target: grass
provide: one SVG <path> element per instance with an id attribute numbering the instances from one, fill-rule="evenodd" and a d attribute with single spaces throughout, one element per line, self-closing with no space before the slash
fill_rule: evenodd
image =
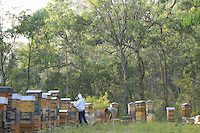
<path id="1" fill-rule="evenodd" d="M 162 123 L 154 122 L 156 123 L 136 124 L 125 125 L 118 123 L 120 124 L 112 125 L 108 125 L 98 124 L 85 126 L 73 127 L 66 127 L 65 129 L 61 130 L 54 131 L 53 133 L 200 133 L 200 125 L 191 125 L 183 124 L 185 125 L 180 124 L 170 123 Z"/>

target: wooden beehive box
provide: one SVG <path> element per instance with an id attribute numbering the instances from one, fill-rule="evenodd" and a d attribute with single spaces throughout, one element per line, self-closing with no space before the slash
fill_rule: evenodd
<path id="1" fill-rule="evenodd" d="M 62 98 L 60 99 L 61 105 L 62 110 L 69 110 L 71 105 L 71 98 Z"/>
<path id="2" fill-rule="evenodd" d="M 85 103 L 85 112 L 89 112 L 90 115 L 93 111 L 93 103 Z"/>
<path id="3" fill-rule="evenodd" d="M 166 107 L 167 113 L 167 121 L 170 122 L 174 122 L 174 112 L 175 108 L 173 107 Z"/>
<path id="4" fill-rule="evenodd" d="M 70 117 L 71 121 L 77 121 L 78 119 L 78 109 L 73 105 L 77 102 L 73 101 L 71 103 L 72 105 L 70 109 Z"/>
<path id="5" fill-rule="evenodd" d="M 130 102 L 129 104 L 128 102 L 128 114 L 130 117 L 131 115 L 133 119 L 132 119 L 134 122 L 135 118 L 135 103 L 134 102 Z"/>
<path id="6" fill-rule="evenodd" d="M 136 109 L 135 107 L 136 117 L 136 122 L 138 123 L 142 122 L 140 123 L 145 123 L 146 121 L 146 111 L 145 107 L 146 109 L 145 103 L 146 102 L 142 100 L 140 101 L 136 101 L 135 103 Z"/>
<path id="7" fill-rule="evenodd" d="M 46 109 L 48 108 L 47 103 L 47 94 L 43 93 L 42 93 L 41 106 L 41 108 Z"/>
<path id="8" fill-rule="evenodd" d="M 150 100 L 146 101 L 146 113 L 149 114 L 153 114 L 154 107 L 153 104 L 154 106 L 154 101 Z"/>
<path id="9" fill-rule="evenodd" d="M 34 112 L 35 110 L 35 102 L 34 104 L 35 100 L 35 97 L 33 96 L 22 96 L 21 103 L 21 112 Z"/>
<path id="10" fill-rule="evenodd" d="M 105 109 L 97 109 L 97 121 L 103 123 L 103 122 L 105 119 Z"/>
<path id="11" fill-rule="evenodd" d="M 21 108 L 21 101 L 22 95 L 21 94 L 13 93 L 12 98 L 12 108 Z"/>
<path id="12" fill-rule="evenodd" d="M 59 99 L 60 95 L 60 90 L 49 90 L 48 93 L 51 93 L 52 97 L 58 97 Z"/>
<path id="13" fill-rule="evenodd" d="M 187 103 L 183 103 L 185 104 L 182 104 L 182 120 L 186 120 L 186 119 L 190 118 L 190 110 L 191 104 Z"/>
<path id="14" fill-rule="evenodd" d="M 69 121 L 68 120 L 68 110 L 59 110 L 60 119 L 59 123 L 60 121 L 60 126 L 67 126 Z"/>
<path id="15" fill-rule="evenodd" d="M 0 97 L 0 132 L 5 132 L 5 126 L 6 125 L 2 124 L 6 122 L 6 113 L 8 101 L 8 98 L 4 97 Z"/>

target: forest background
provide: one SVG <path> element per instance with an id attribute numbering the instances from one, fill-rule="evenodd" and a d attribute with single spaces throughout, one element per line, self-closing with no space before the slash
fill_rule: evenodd
<path id="1" fill-rule="evenodd" d="M 31 14 L 26 10 L 18 14 L 6 12 L 5 16 L 9 17 L 12 27 L 7 29 L 3 28 L 5 18 L 1 16 L 0 31 L 0 67 L 1 85 L 13 87 L 15 93 L 25 94 L 27 89 L 40 89 L 46 92 L 49 90 L 61 90 L 61 97 L 70 97 L 74 100 L 75 96 L 80 92 L 85 98 L 86 102 L 94 102 L 94 109 L 108 107 L 110 102 L 115 102 L 119 103 L 120 114 L 124 116 L 127 112 L 127 103 L 142 100 L 153 100 L 155 113 L 158 120 L 166 120 L 166 113 L 165 108 L 169 106 L 175 107 L 177 120 L 181 120 L 181 104 L 186 103 L 191 103 L 191 117 L 200 114 L 200 48 L 200 1 L 196 0 L 85 0 L 81 1 L 63 0 L 53 0 L 44 7 Z M 22 36 L 29 40 L 26 42 L 15 41 Z"/>

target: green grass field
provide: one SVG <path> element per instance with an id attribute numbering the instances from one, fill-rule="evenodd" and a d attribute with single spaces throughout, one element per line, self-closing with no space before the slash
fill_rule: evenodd
<path id="1" fill-rule="evenodd" d="M 191 125 L 183 124 L 185 125 L 180 124 L 170 123 L 160 123 L 156 122 L 154 123 L 142 124 L 138 124 L 122 125 L 124 124 L 108 125 L 98 124 L 85 126 L 73 127 L 66 127 L 65 129 L 61 130 L 54 131 L 53 133 L 200 133 L 200 125 Z"/>

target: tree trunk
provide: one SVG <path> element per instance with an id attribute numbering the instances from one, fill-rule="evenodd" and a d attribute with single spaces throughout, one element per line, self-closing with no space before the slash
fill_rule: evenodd
<path id="1" fill-rule="evenodd" d="M 26 90 L 30 89 L 29 88 L 30 78 L 30 69 L 31 55 L 32 50 L 31 52 L 32 49 L 32 46 L 33 38 L 32 38 L 30 43 L 29 44 L 29 50 L 28 63 L 27 77 L 27 89 Z"/>
<path id="2" fill-rule="evenodd" d="M 65 64 L 66 62 L 66 95 L 70 94 L 69 93 L 69 87 L 68 74 L 68 57 L 67 44 L 67 36 L 66 34 L 64 39 L 65 41 L 65 46 L 66 60 Z"/>
<path id="3" fill-rule="evenodd" d="M 3 81 L 2 85 L 5 86 L 6 84 L 6 76 L 4 70 L 4 65 L 3 67 L 4 61 L 4 55 L 2 51 L 1 52 L 1 69 L 3 77 L 2 81 L 3 79 Z"/>
<path id="4" fill-rule="evenodd" d="M 129 94 L 128 83 L 127 79 L 128 79 L 127 64 L 127 62 L 123 53 L 121 51 L 121 57 L 123 72 L 124 86 L 125 93 L 124 94 L 124 112 L 127 113 L 128 113 L 128 107 L 127 109 L 128 103 L 128 98 Z"/>
<path id="5" fill-rule="evenodd" d="M 141 100 L 144 100 L 144 86 L 143 82 L 145 70 L 144 71 L 144 66 L 142 58 L 140 56 L 139 49 L 138 47 L 136 52 L 137 54 L 138 63 L 138 67 L 140 75 L 139 78 L 140 92 Z"/>
<path id="6" fill-rule="evenodd" d="M 163 54 L 164 68 L 164 74 L 163 72 L 164 76 L 164 83 L 165 97 L 165 109 L 168 105 L 168 95 L 167 82 L 167 72 L 166 59 L 166 55 L 164 49 L 162 49 Z"/>

